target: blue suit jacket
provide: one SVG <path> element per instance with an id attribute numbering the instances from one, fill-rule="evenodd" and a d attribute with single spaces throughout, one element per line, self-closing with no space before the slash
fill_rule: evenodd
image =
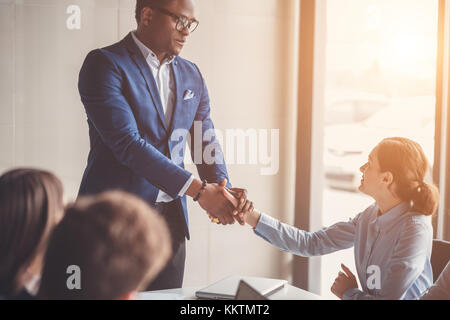
<path id="1" fill-rule="evenodd" d="M 175 58 L 171 64 L 176 85 L 176 103 L 170 125 L 166 123 L 161 101 L 155 80 L 147 63 L 129 33 L 123 40 L 111 46 L 90 52 L 84 61 L 79 78 L 79 91 L 88 119 L 90 142 L 90 149 L 87 166 L 82 179 L 79 195 L 89 195 L 112 189 L 120 189 L 138 195 L 150 204 L 154 204 L 160 188 L 178 202 L 179 214 L 184 217 L 186 224 L 186 235 L 189 240 L 186 196 L 181 198 L 177 195 L 192 174 L 185 170 L 183 162 L 175 163 L 170 159 L 183 158 L 186 144 L 187 132 L 194 138 L 194 121 L 202 121 L 202 132 L 215 128 L 210 117 L 210 103 L 207 88 L 200 72 L 196 65 L 179 57 Z M 197 164 L 197 169 L 201 178 L 216 184 L 225 178 L 229 180 L 221 148 L 214 136 L 211 140 L 202 142 L 201 151 L 209 145 L 214 144 L 216 158 L 222 159 L 222 164 Z M 194 95 L 192 99 L 185 100 L 184 95 L 189 89 Z M 176 132 L 177 141 L 172 141 L 171 136 L 175 129 L 185 129 Z M 191 148 L 193 156 L 196 142 L 192 142 Z"/>

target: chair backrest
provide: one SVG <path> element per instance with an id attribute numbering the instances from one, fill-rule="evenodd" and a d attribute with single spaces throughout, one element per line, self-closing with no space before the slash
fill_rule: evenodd
<path id="1" fill-rule="evenodd" d="M 447 264 L 450 259 L 450 242 L 436 239 L 433 240 L 433 245 L 431 259 L 431 263 L 433 271 L 433 282 L 435 282 Z"/>

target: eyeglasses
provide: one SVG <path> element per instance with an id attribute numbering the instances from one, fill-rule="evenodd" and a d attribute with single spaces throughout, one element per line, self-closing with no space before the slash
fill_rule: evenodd
<path id="1" fill-rule="evenodd" d="M 177 20 L 176 25 L 176 30 L 180 32 L 187 28 L 188 29 L 190 33 L 194 32 L 198 26 L 199 22 L 200 21 L 194 20 L 196 19 L 190 20 L 184 16 L 179 16 L 163 8 L 156 7 L 152 7 L 152 8 L 157 10 L 166 15 L 172 17 Z"/>

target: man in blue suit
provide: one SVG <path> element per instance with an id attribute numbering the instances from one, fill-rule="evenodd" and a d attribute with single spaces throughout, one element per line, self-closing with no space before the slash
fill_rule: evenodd
<path id="1" fill-rule="evenodd" d="M 157 290 L 182 287 L 185 261 L 185 238 L 189 239 L 189 229 L 186 196 L 192 197 L 210 215 L 216 218 L 216 223 L 227 224 L 234 223 L 236 215 L 242 207 L 245 199 L 239 204 L 231 194 L 235 192 L 246 192 L 241 189 L 231 189 L 222 151 L 214 135 L 214 126 L 210 116 L 210 101 L 204 79 L 196 65 L 178 56 L 190 34 L 199 25 L 194 15 L 194 6 L 191 0 L 137 0 L 136 10 L 137 30 L 130 33 L 121 41 L 108 47 L 90 52 L 84 62 L 79 76 L 79 92 L 87 114 L 91 148 L 79 191 L 79 195 L 89 195 L 112 189 L 120 189 L 136 194 L 157 208 L 167 221 L 172 235 L 173 257 L 166 267 L 148 289 Z M 202 181 L 197 179 L 184 168 L 183 159 L 186 142 L 199 127 L 202 136 L 209 135 L 208 140 L 194 139 L 191 143 L 192 156 L 209 149 L 214 161 L 194 160 Z"/>

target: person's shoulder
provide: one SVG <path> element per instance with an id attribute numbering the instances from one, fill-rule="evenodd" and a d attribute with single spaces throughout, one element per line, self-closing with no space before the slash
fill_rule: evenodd
<path id="1" fill-rule="evenodd" d="M 428 230 L 428 229 L 432 229 L 432 225 L 431 216 L 428 216 L 422 213 L 414 211 L 410 211 L 409 210 L 405 216 L 406 223 L 405 224 L 406 226 L 411 228 L 414 227 L 422 227 Z"/>
<path id="2" fill-rule="evenodd" d="M 191 74 L 191 75 L 194 74 L 200 76 L 201 76 L 201 73 L 199 68 L 196 63 L 193 62 L 189 60 L 183 58 L 179 56 L 176 56 L 173 62 L 174 62 L 179 69 L 183 72 L 187 72 Z"/>
<path id="3" fill-rule="evenodd" d="M 180 56 L 176 56 L 174 60 L 174 61 L 178 63 L 176 64 L 187 65 L 192 67 L 196 67 L 196 65 L 195 63 Z"/>
<path id="4" fill-rule="evenodd" d="M 431 219 L 431 217 L 411 210 L 412 211 L 408 211 L 403 215 L 404 219 L 400 220 L 398 232 L 399 238 L 412 237 L 412 236 L 417 237 L 423 240 L 431 243 L 433 235 L 433 229 Z"/>
<path id="5" fill-rule="evenodd" d="M 110 45 L 104 47 L 91 50 L 87 55 L 87 59 L 100 60 L 106 59 L 110 61 L 115 61 L 129 56 L 128 54 L 126 42 L 128 36 L 120 41 Z"/>

